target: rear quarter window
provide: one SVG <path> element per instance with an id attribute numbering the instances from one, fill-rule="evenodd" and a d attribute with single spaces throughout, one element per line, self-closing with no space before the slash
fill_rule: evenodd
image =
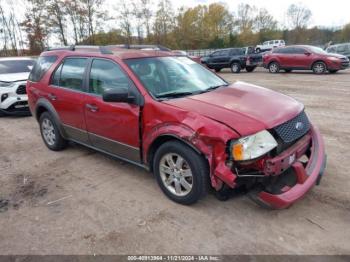
<path id="1" fill-rule="evenodd" d="M 41 56 L 36 62 L 29 76 L 29 80 L 33 82 L 37 82 L 41 80 L 41 79 L 51 66 L 56 62 L 57 58 L 57 56 Z"/>

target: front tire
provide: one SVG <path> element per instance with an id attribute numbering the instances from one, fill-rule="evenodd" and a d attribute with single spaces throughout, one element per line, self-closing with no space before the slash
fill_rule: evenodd
<path id="1" fill-rule="evenodd" d="M 290 69 L 285 69 L 285 72 L 288 73 L 292 72 L 292 70 Z"/>
<path id="2" fill-rule="evenodd" d="M 319 62 L 315 62 L 312 67 L 313 72 L 316 74 L 324 74 L 326 70 L 327 70 L 326 65 L 324 62 L 320 61 Z"/>
<path id="3" fill-rule="evenodd" d="M 207 193 L 209 182 L 209 171 L 205 159 L 188 146 L 178 141 L 169 141 L 160 146 L 154 155 L 153 168 L 158 184 L 166 196 L 170 199 L 180 204 L 189 205 L 195 203 Z"/>
<path id="4" fill-rule="evenodd" d="M 234 73 L 240 73 L 241 69 L 241 67 L 240 63 L 236 62 L 233 62 L 230 67 L 231 68 L 231 72 Z"/>
<path id="5" fill-rule="evenodd" d="M 62 137 L 55 121 L 51 114 L 47 112 L 44 112 L 40 117 L 39 122 L 41 134 L 43 140 L 45 144 L 50 150 L 57 151 L 63 150 L 67 145 L 67 140 L 66 140 Z"/>
<path id="6" fill-rule="evenodd" d="M 217 72 L 217 73 L 221 71 L 221 68 L 215 68 L 215 72 Z"/>
<path id="7" fill-rule="evenodd" d="M 280 69 L 280 65 L 276 62 L 272 62 L 270 63 L 268 69 L 269 67 L 269 72 L 272 73 L 278 73 Z"/>
<path id="8" fill-rule="evenodd" d="M 333 74 L 339 71 L 337 70 L 329 70 L 329 73 Z"/>

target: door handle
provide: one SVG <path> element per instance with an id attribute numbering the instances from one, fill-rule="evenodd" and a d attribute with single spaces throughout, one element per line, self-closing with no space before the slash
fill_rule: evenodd
<path id="1" fill-rule="evenodd" d="M 57 100 L 57 96 L 51 93 L 49 95 L 48 93 L 48 98 L 53 101 Z"/>
<path id="2" fill-rule="evenodd" d="M 91 104 L 86 104 L 86 108 L 88 109 L 92 112 L 96 112 L 100 109 L 95 105 Z"/>

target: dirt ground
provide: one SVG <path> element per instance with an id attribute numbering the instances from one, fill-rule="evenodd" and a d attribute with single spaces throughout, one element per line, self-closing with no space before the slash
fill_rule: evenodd
<path id="1" fill-rule="evenodd" d="M 63 152 L 50 152 L 41 140 L 37 123 L 32 117 L 21 118 L 7 117 L 0 120 L 0 254 L 208 254 L 350 254 L 350 176 L 347 168 L 350 158 L 350 70 L 331 75 L 314 75 L 310 73 L 284 73 L 273 75 L 260 68 L 257 72 L 233 75 L 227 70 L 220 74 L 231 82 L 240 80 L 267 87 L 291 96 L 304 103 L 311 119 L 320 128 L 325 140 L 328 157 L 328 164 L 325 175 L 320 186 L 316 187 L 302 200 L 289 209 L 277 211 L 267 210 L 257 206 L 244 195 L 237 196 L 225 202 L 220 202 L 211 194 L 194 206 L 181 206 L 170 201 L 161 192 L 151 174 L 135 166 L 108 157 L 77 145 L 73 145 Z"/>

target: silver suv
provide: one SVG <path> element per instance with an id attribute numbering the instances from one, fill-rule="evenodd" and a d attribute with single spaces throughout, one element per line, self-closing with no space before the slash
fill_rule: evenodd
<path id="1" fill-rule="evenodd" d="M 340 54 L 346 56 L 350 59 L 350 43 L 344 43 L 340 44 L 332 45 L 325 50 L 329 53 L 335 53 Z"/>

